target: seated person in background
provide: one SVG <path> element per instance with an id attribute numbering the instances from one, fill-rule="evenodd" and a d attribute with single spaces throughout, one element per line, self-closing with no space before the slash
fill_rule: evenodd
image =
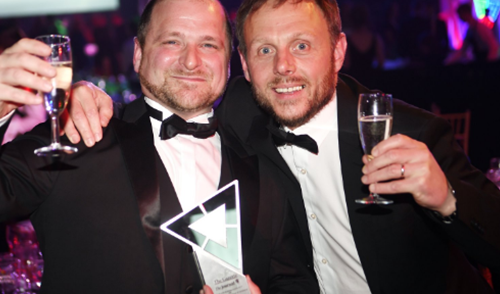
<path id="1" fill-rule="evenodd" d="M 362 83 L 368 83 L 372 81 L 376 73 L 375 69 L 383 69 L 385 60 L 384 45 L 382 38 L 373 30 L 370 20 L 370 14 L 368 8 L 365 4 L 357 4 L 350 12 L 349 18 L 351 19 L 351 30 L 346 34 L 349 45 L 347 49 L 345 62 L 342 71 L 355 77 Z"/>
<path id="2" fill-rule="evenodd" d="M 500 52 L 500 46 L 491 29 L 489 28 L 483 23 L 477 20 L 473 17 L 471 5 L 469 4 L 462 4 L 456 9 L 460 19 L 468 24 L 468 28 L 461 48 L 450 56 L 445 62 L 448 64 L 454 63 L 465 57 L 468 49 L 471 48 L 474 56 L 474 60 L 480 62 L 489 62 L 498 60 Z"/>

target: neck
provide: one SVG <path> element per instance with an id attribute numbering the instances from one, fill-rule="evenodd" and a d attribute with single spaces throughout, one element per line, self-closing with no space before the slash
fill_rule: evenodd
<path id="1" fill-rule="evenodd" d="M 166 106 L 162 104 L 164 106 L 170 111 L 175 114 L 187 121 L 188 120 L 201 115 L 208 113 L 210 113 L 212 109 L 212 106 L 208 107 L 208 108 L 190 111 L 181 111 L 176 109 L 172 109 L 171 107 Z"/>
<path id="2" fill-rule="evenodd" d="M 213 105 L 212 105 L 202 108 L 190 110 L 180 110 L 172 107 L 157 99 L 146 96 L 148 97 L 152 100 L 158 103 L 174 114 L 175 114 L 183 119 L 187 121 L 188 120 L 201 115 L 208 113 L 210 113 L 212 110 Z"/>

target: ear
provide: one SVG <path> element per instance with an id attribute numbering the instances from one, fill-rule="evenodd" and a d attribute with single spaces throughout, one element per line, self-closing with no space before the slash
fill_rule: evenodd
<path id="1" fill-rule="evenodd" d="M 140 66 L 142 57 L 142 50 L 137 37 L 135 37 L 134 40 L 134 46 L 133 63 L 135 72 L 137 72 L 138 74 Z"/>
<path id="2" fill-rule="evenodd" d="M 346 53 L 347 45 L 346 37 L 344 33 L 341 33 L 337 41 L 334 51 L 334 60 L 336 73 L 338 73 L 342 67 L 345 57 Z"/>
<path id="3" fill-rule="evenodd" d="M 248 82 L 251 82 L 250 73 L 249 75 L 248 66 L 245 57 L 240 48 L 239 46 L 238 49 L 238 50 L 242 66 L 242 67 L 244 74 L 245 77 Z"/>

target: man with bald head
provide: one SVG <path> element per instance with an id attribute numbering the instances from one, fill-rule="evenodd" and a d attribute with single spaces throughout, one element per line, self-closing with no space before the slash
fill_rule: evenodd
<path id="1" fill-rule="evenodd" d="M 318 285 L 307 253 L 308 233 L 298 229 L 287 195 L 293 192 L 280 184 L 286 175 L 276 172 L 267 158 L 248 152 L 234 136 L 228 136 L 213 114 L 212 105 L 221 96 L 227 82 L 232 33 L 224 10 L 217 0 L 153 0 L 147 5 L 141 19 L 133 60 L 135 70 L 139 75 L 144 97 L 116 111 L 95 147 L 87 148 L 82 144 L 78 144 L 79 153 L 57 157 L 35 157 L 32 150 L 48 144 L 50 136 L 48 125 L 40 125 L 31 132 L 4 146 L 0 153 L 0 215 L 2 219 L 29 215 L 37 233 L 45 263 L 41 293 L 197 293 L 201 287 L 191 247 L 160 230 L 158 226 L 184 211 L 189 210 L 206 197 L 235 179 L 240 182 L 243 272 L 251 277 L 252 292 L 261 293 L 318 293 Z M 26 87 L 46 92 L 51 87 L 47 80 L 54 76 L 54 69 L 34 55 L 47 56 L 49 48 L 37 41 L 24 39 L 0 55 L 0 113 L 5 121 L 19 104 L 40 102 L 37 97 L 18 88 Z"/>

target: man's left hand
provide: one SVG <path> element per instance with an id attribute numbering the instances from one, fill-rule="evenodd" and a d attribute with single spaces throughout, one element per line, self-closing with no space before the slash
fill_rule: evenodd
<path id="1" fill-rule="evenodd" d="M 456 199 L 449 190 L 447 180 L 439 165 L 432 154 L 424 143 L 412 139 L 404 135 L 397 134 L 379 143 L 372 151 L 373 159 L 369 161 L 367 155 L 363 156 L 363 162 L 364 162 L 362 182 L 369 186 L 370 191 L 375 193 L 386 194 L 411 193 L 417 203 L 421 206 L 438 212 L 444 216 L 450 216 L 456 209 Z"/>

